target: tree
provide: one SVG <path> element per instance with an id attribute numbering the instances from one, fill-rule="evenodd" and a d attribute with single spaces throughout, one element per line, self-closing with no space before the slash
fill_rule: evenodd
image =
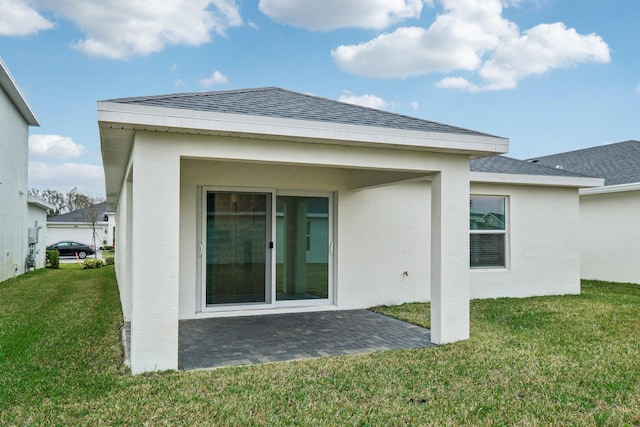
<path id="1" fill-rule="evenodd" d="M 81 217 L 82 221 L 89 225 L 92 231 L 93 246 L 97 249 L 98 247 L 96 244 L 96 223 L 104 220 L 104 209 L 99 209 L 99 205 L 105 201 L 104 198 L 93 196 L 83 195 L 79 195 L 80 197 L 76 199 L 77 208 L 76 210 L 80 209 Z M 97 250 L 94 255 L 97 260 Z"/>
<path id="2" fill-rule="evenodd" d="M 66 195 L 55 190 L 48 189 L 42 190 L 43 191 L 33 188 L 29 191 L 29 195 L 33 196 L 37 198 L 45 201 L 54 206 L 54 209 L 47 210 L 47 217 L 57 216 L 68 211 L 67 208 Z"/>
<path id="3" fill-rule="evenodd" d="M 54 209 L 48 210 L 47 217 L 55 216 L 85 208 L 89 205 L 104 202 L 103 198 L 92 196 L 78 192 L 77 187 L 75 187 L 65 194 L 51 189 L 40 190 L 32 188 L 28 194 L 47 202 L 54 206 Z"/>

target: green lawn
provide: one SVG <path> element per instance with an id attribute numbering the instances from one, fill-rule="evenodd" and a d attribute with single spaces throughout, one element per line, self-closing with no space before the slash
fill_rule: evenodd
<path id="1" fill-rule="evenodd" d="M 471 340 L 429 349 L 378 352 L 370 354 L 182 373 L 166 372 L 132 377 L 120 364 L 119 328 L 122 322 L 112 266 L 94 270 L 43 270 L 0 283 L 0 425 L 382 425 L 640 425 L 640 286 L 583 281 L 583 295 L 577 296 L 472 301 L 471 308 Z M 428 304 L 378 309 L 419 324 L 428 324 Z"/>

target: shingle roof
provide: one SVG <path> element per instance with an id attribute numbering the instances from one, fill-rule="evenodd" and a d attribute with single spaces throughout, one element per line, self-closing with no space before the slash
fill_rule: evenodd
<path id="1" fill-rule="evenodd" d="M 640 182 L 640 141 L 634 140 L 630 140 L 621 142 L 552 155 L 529 159 L 530 163 L 551 167 L 560 167 L 567 171 L 577 172 L 586 175 L 605 179 L 605 186 Z"/>
<path id="2" fill-rule="evenodd" d="M 585 175 L 561 169 L 558 169 L 511 158 L 504 156 L 495 156 L 493 157 L 488 157 L 472 160 L 470 163 L 470 170 L 473 172 L 480 172 L 504 174 L 535 175 L 549 176 L 580 177 L 585 177 Z"/>
<path id="3" fill-rule="evenodd" d="M 48 218 L 47 222 L 63 223 L 64 222 L 71 222 L 86 223 L 86 217 L 85 213 L 86 209 L 79 209 L 77 210 L 55 216 Z M 94 205 L 96 209 L 96 212 L 101 213 L 99 221 L 104 220 L 104 213 L 107 208 L 107 204 L 108 203 L 105 202 Z"/>
<path id="4" fill-rule="evenodd" d="M 417 118 L 341 102 L 273 87 L 208 92 L 186 93 L 113 99 L 109 102 L 190 110 L 282 118 L 390 128 L 434 132 L 484 136 L 493 136 L 488 134 Z"/>

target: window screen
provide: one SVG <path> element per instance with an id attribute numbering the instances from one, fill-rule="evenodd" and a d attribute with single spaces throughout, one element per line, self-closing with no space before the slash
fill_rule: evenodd
<path id="1" fill-rule="evenodd" d="M 506 197 L 471 196 L 470 201 L 470 266 L 473 268 L 493 268 L 506 267 L 506 241 L 507 235 Z"/>

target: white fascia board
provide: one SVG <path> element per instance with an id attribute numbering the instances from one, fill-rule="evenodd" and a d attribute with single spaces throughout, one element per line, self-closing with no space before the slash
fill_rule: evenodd
<path id="1" fill-rule="evenodd" d="M 28 196 L 27 201 L 27 203 L 36 206 L 45 210 L 51 210 L 55 208 L 53 205 L 43 200 L 37 198 L 33 196 Z"/>
<path id="2" fill-rule="evenodd" d="M 0 56 L 0 87 L 2 87 L 23 117 L 30 126 L 41 126 L 36 116 L 12 75 L 9 71 L 8 68 Z"/>
<path id="3" fill-rule="evenodd" d="M 489 136 L 417 131 L 382 127 L 352 125 L 326 122 L 211 112 L 135 105 L 101 101 L 98 105 L 98 121 L 134 125 L 136 129 L 180 132 L 183 129 L 199 130 L 203 133 L 212 132 L 219 134 L 247 134 L 318 140 L 325 143 L 335 142 L 361 144 L 375 146 L 387 146 L 417 150 L 460 151 L 472 153 L 501 154 L 508 152 L 509 139 Z"/>
<path id="4" fill-rule="evenodd" d="M 580 195 L 594 195 L 599 194 L 614 193 L 634 191 L 640 191 L 640 182 L 635 182 L 637 183 L 632 183 L 615 185 L 605 186 L 597 188 L 589 188 L 581 189 L 579 192 Z"/>
<path id="5" fill-rule="evenodd" d="M 600 178 L 578 177 L 552 176 L 542 175 L 508 174 L 480 172 L 470 172 L 470 181 L 477 183 L 497 183 L 517 185 L 557 186 L 558 187 L 576 187 L 580 188 L 591 187 L 600 187 L 604 184 L 604 180 Z"/>

